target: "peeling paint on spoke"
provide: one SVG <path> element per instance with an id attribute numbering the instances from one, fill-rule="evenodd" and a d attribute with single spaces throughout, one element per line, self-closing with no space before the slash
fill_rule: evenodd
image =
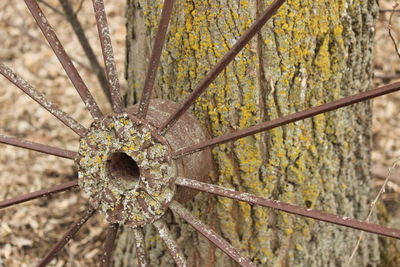
<path id="1" fill-rule="evenodd" d="M 179 203 L 174 200 L 169 206 L 171 210 L 178 214 L 183 218 L 194 228 L 205 237 L 219 248 L 230 257 L 242 266 L 255 266 L 250 260 L 243 256 L 240 252 L 224 239 L 220 236 L 213 230 L 203 223 L 196 217 L 193 215 L 185 208 Z"/>
<path id="2" fill-rule="evenodd" d="M 33 192 L 3 201 L 0 201 L 0 209 L 1 209 L 32 200 L 42 197 L 43 197 L 56 193 L 61 192 L 72 189 L 78 185 L 78 180 L 58 185 L 46 189 L 38 190 L 40 191 Z"/>
<path id="3" fill-rule="evenodd" d="M 114 55 L 110 33 L 106 14 L 103 0 L 92 0 L 96 19 L 100 42 L 101 44 L 104 62 L 105 63 L 107 80 L 109 85 L 111 98 L 112 102 L 113 110 L 118 113 L 122 112 L 123 105 L 121 96 L 120 91 L 120 85 Z"/>
<path id="4" fill-rule="evenodd" d="M 216 145 L 225 143 L 258 133 L 301 120 L 334 110 L 377 97 L 395 92 L 400 90 L 400 82 L 396 82 L 385 86 L 350 96 L 331 102 L 299 112 L 288 115 L 280 118 L 265 122 L 240 130 L 217 137 L 211 139 L 188 147 L 183 148 L 175 152 L 173 156 L 175 158 L 179 158 L 185 155 L 197 152 Z"/>
<path id="5" fill-rule="evenodd" d="M 165 37 L 167 32 L 171 16 L 175 0 L 165 0 L 160 20 L 157 34 L 155 40 L 149 64 L 143 89 L 139 105 L 139 110 L 137 116 L 140 118 L 146 118 L 147 112 L 149 106 L 152 90 L 153 89 L 158 67 L 159 67 L 162 50 L 165 41 Z"/>
<path id="6" fill-rule="evenodd" d="M 98 106 L 93 97 L 84 83 L 81 77 L 64 49 L 55 33 L 44 14 L 40 8 L 36 0 L 24 0 L 28 8 L 48 42 L 67 74 L 74 86 L 78 92 L 86 107 L 89 111 L 94 119 L 100 118 L 102 115 L 102 113 Z"/>
<path id="7" fill-rule="evenodd" d="M 213 68 L 199 84 L 195 88 L 193 91 L 184 102 L 179 109 L 174 112 L 163 124 L 159 129 L 162 134 L 165 134 L 175 123 L 187 110 L 194 102 L 208 87 L 215 79 L 228 65 L 236 56 L 250 41 L 260 30 L 265 23 L 270 19 L 285 2 L 287 0 L 275 0 L 262 14 L 252 25 L 240 38 L 224 56 Z"/>
<path id="8" fill-rule="evenodd" d="M 6 144 L 14 146 L 31 150 L 43 153 L 60 157 L 73 160 L 76 157 L 77 153 L 72 151 L 57 148 L 37 143 L 12 137 L 0 134 L 0 143 Z"/>
<path id="9" fill-rule="evenodd" d="M 175 240 L 171 234 L 165 222 L 161 219 L 159 220 L 158 220 L 153 223 L 156 228 L 158 231 L 160 236 L 163 240 L 166 245 L 168 250 L 173 258 L 175 263 L 178 267 L 185 267 L 189 266 L 187 263 L 183 253 L 177 244 Z"/>
<path id="10" fill-rule="evenodd" d="M 148 264 L 147 257 L 145 249 L 145 243 L 143 229 L 139 227 L 133 229 L 134 239 L 135 237 L 136 253 L 138 265 L 140 267 L 144 267 L 149 266 Z"/>
<path id="11" fill-rule="evenodd" d="M 53 103 L 46 98 L 44 94 L 40 93 L 27 82 L 19 76 L 8 67 L 0 62 L 0 73 L 11 82 L 34 100 L 53 115 L 68 127 L 80 136 L 81 136 L 86 132 L 86 128 L 84 127 L 66 113 L 61 110 Z"/>
<path id="12" fill-rule="evenodd" d="M 178 177 L 175 184 L 182 186 L 214 194 L 225 197 L 242 201 L 249 203 L 275 209 L 289 213 L 302 216 L 343 226 L 364 231 L 400 239 L 400 230 L 398 229 L 390 228 L 375 224 L 373 224 L 332 214 L 306 208 L 269 199 L 256 196 L 252 194 L 239 192 L 231 189 L 220 186 L 205 183 L 194 180 Z"/>
<path id="13" fill-rule="evenodd" d="M 104 245 L 103 252 L 100 264 L 100 267 L 107 267 L 111 266 L 112 262 L 112 258 L 113 252 L 115 245 L 115 241 L 117 234 L 119 226 L 118 224 L 109 224 L 105 242 Z"/>
<path id="14" fill-rule="evenodd" d="M 50 263 L 51 261 L 56 255 L 73 237 L 79 230 L 95 212 L 95 209 L 94 209 L 90 207 L 85 212 L 83 216 L 75 223 L 71 226 L 71 227 L 65 234 L 41 261 L 38 265 L 38 267 L 43 267 Z"/>

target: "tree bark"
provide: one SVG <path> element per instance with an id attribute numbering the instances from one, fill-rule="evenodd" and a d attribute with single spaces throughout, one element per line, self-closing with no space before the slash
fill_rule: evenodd
<path id="1" fill-rule="evenodd" d="M 210 136 L 217 136 L 299 111 L 349 95 L 370 89 L 372 73 L 372 48 L 377 5 L 375 0 L 357 1 L 346 0 L 306 1 L 295 0 L 287 2 L 252 41 L 214 82 L 191 109 Z M 262 196 L 363 220 L 367 215 L 373 196 L 370 171 L 371 115 L 371 103 L 362 103 L 219 146 L 212 150 L 216 171 L 210 176 L 213 183 Z M 346 264 L 360 232 L 247 204 L 201 193 L 186 206 L 258 265 L 269 266 L 340 266 Z M 252 1 L 238 0 L 184 0 L 176 3 L 153 97 L 167 98 L 180 103 L 266 7 L 273 1 L 259 0 Z M 163 0 L 128 0 L 127 18 L 128 22 L 126 73 L 130 89 L 126 98 L 128 105 L 135 104 L 142 88 Z M 168 213 L 169 226 L 192 266 L 231 266 L 236 264 L 180 219 Z M 377 235 L 366 234 L 352 262 L 353 266 L 374 266 L 380 263 L 380 255 Z M 165 250 L 165 246 L 152 227 L 146 227 L 146 244 L 152 266 L 173 266 L 172 259 Z M 136 263 L 132 233 L 127 227 L 119 237 L 115 258 L 115 266 L 131 266 Z"/>

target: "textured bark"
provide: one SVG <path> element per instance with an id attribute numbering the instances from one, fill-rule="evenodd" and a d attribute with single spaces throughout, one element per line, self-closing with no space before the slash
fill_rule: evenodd
<path id="1" fill-rule="evenodd" d="M 377 6 L 375 0 L 358 1 L 344 0 L 305 1 L 293 0 L 287 2 L 273 18 L 195 104 L 192 111 L 200 120 L 211 137 L 250 126 L 263 121 L 276 118 L 358 92 L 370 89 L 372 70 L 372 44 Z M 262 196 L 359 219 L 366 218 L 372 196 L 370 168 L 371 116 L 371 103 L 363 103 L 282 127 L 216 147 L 212 150 L 216 169 L 211 178 L 214 183 Z M 186 206 L 257 264 L 267 266 L 340 266 L 346 262 L 360 232 L 250 205 L 201 193 Z M 208 71 L 250 25 L 255 18 L 271 1 L 261 0 L 185 0 L 177 2 L 160 68 L 154 96 L 181 102 Z M 143 86 L 144 76 L 162 4 L 161 0 L 128 0 L 127 73 L 130 90 L 127 97 L 127 104 L 134 104 Z M 180 219 L 168 214 L 169 226 L 192 266 L 230 266 L 235 264 Z M 364 239 L 353 262 L 353 266 L 374 266 L 380 263 L 380 255 L 377 236 L 368 234 Z M 174 265 L 161 240 L 151 226 L 145 230 L 150 262 L 155 266 Z M 132 266 L 135 257 L 131 231 L 125 228 L 119 239 L 115 259 L 116 266 Z"/>

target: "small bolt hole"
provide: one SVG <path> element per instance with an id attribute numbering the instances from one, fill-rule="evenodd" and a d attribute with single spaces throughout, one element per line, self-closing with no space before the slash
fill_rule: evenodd
<path id="1" fill-rule="evenodd" d="M 108 160 L 106 165 L 106 169 L 109 174 L 112 177 L 116 179 L 123 179 L 129 182 L 137 182 L 140 176 L 140 171 L 139 167 L 135 161 L 128 155 L 120 152 L 116 152 L 111 154 Z"/>

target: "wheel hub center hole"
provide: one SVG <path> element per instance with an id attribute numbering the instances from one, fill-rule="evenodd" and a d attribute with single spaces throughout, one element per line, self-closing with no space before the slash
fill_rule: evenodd
<path id="1" fill-rule="evenodd" d="M 112 178 L 121 180 L 132 183 L 138 183 L 140 175 L 140 171 L 139 167 L 132 157 L 124 153 L 121 152 L 111 153 L 106 165 L 106 169 L 108 173 Z"/>

